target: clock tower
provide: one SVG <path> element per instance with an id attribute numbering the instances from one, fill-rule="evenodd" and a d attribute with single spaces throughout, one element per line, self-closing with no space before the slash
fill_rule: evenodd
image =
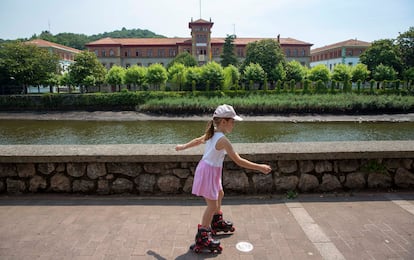
<path id="1" fill-rule="evenodd" d="M 212 20 L 208 21 L 201 19 L 195 21 L 191 20 L 189 24 L 189 28 L 191 29 L 192 43 L 192 54 L 196 59 L 200 65 L 206 64 L 207 62 L 211 61 L 212 57 L 211 42 L 211 29 L 213 25 Z"/>

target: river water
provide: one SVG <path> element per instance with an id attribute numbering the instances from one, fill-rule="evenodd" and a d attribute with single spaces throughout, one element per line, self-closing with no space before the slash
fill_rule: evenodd
<path id="1" fill-rule="evenodd" d="M 207 121 L 164 120 L 134 121 L 106 121 L 52 120 L 0 120 L 0 145 L 31 144 L 79 144 L 83 145 L 92 144 L 172 144 L 183 143 L 203 134 Z M 302 122 L 298 123 L 286 122 L 242 121 L 237 123 L 232 133 L 227 136 L 234 143 L 296 142 L 350 141 L 395 140 L 414 140 L 414 122 Z"/>

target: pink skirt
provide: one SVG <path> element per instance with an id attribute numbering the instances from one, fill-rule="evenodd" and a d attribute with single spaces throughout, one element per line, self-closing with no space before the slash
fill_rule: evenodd
<path id="1" fill-rule="evenodd" d="M 201 160 L 197 166 L 195 173 L 192 189 L 192 194 L 203 197 L 207 199 L 214 200 L 218 200 L 219 193 L 222 189 L 222 167 L 218 167 L 212 166 L 205 162 L 206 161 Z"/>

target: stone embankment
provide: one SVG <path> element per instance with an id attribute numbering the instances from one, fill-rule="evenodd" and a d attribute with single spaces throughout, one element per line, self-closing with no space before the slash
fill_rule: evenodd
<path id="1" fill-rule="evenodd" d="M 202 154 L 203 146 L 181 152 L 176 152 L 173 145 L 97 145 L 93 146 L 71 145 L 52 146 L 42 145 L 20 145 L 8 146 L 0 146 L 0 192 L 9 194 L 22 193 L 69 193 L 92 194 L 124 194 L 151 195 L 191 194 L 194 170 Z M 267 175 L 241 168 L 230 161 L 225 161 L 223 173 L 223 186 L 227 194 L 274 194 L 292 191 L 305 193 L 314 192 L 327 192 L 372 189 L 414 189 L 414 141 L 376 141 L 372 142 L 333 142 L 309 143 L 234 144 L 235 148 L 241 156 L 254 161 L 270 164 L 273 170 Z"/>

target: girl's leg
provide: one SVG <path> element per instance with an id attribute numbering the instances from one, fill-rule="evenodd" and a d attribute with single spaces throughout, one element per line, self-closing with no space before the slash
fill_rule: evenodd
<path id="1" fill-rule="evenodd" d="M 213 213 L 216 214 L 217 214 L 221 212 L 222 200 L 224 196 L 224 192 L 225 191 L 221 190 L 220 189 L 219 194 L 217 205 L 217 208 L 215 212 Z"/>
<path id="2" fill-rule="evenodd" d="M 206 204 L 207 202 L 207 207 L 203 214 L 202 221 L 201 225 L 204 227 L 210 227 L 214 213 L 217 211 L 218 205 L 218 200 L 212 200 L 205 198 Z"/>

